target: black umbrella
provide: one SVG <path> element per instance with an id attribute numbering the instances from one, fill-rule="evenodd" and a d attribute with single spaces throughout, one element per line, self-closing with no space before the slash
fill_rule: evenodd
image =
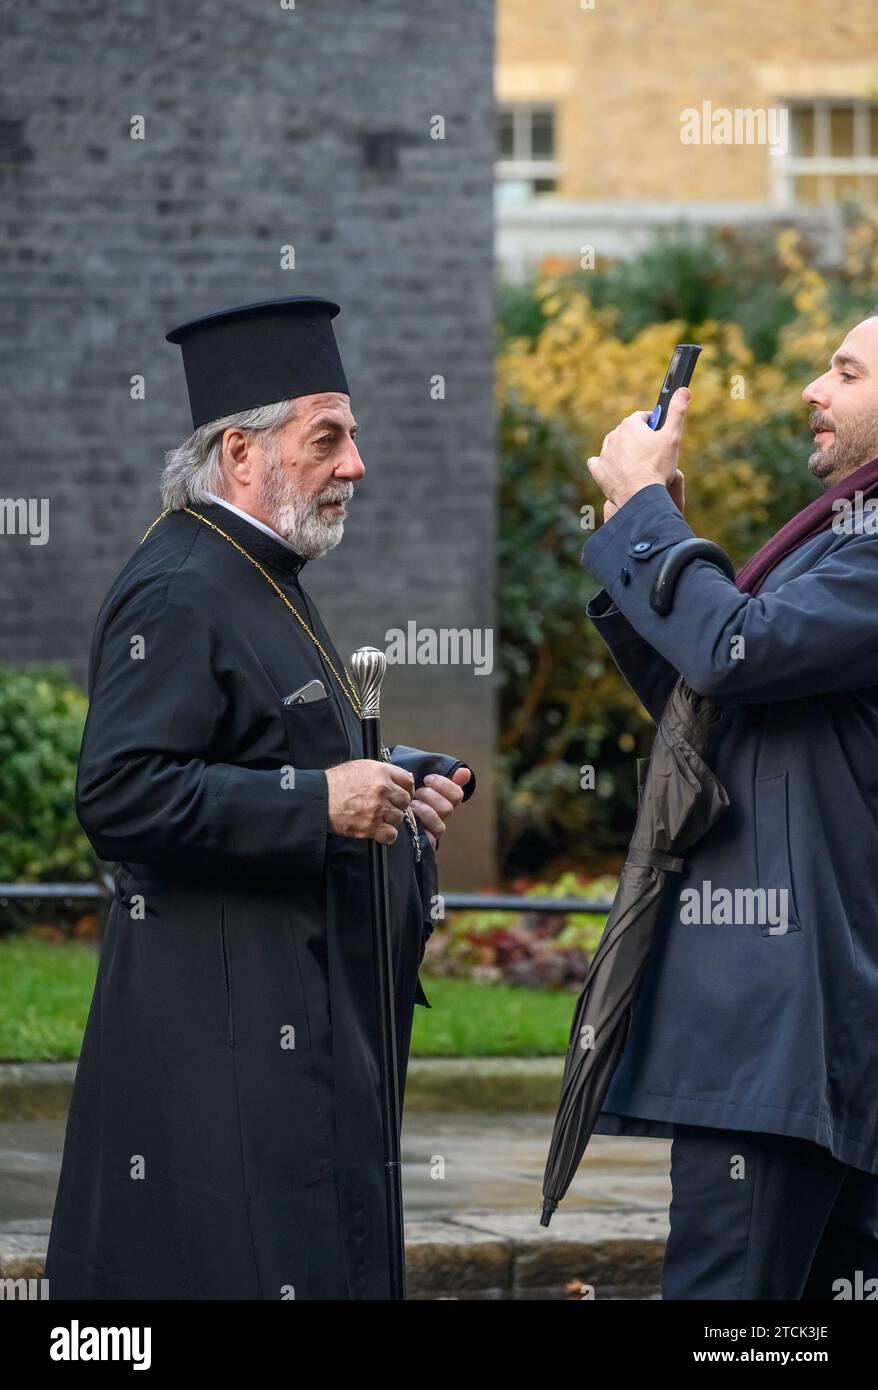
<path id="1" fill-rule="evenodd" d="M 682 854 L 705 835 L 728 806 L 727 793 L 705 762 L 703 756 L 720 711 L 712 701 L 696 693 L 680 677 L 666 704 L 640 787 L 637 819 L 614 901 L 575 1010 L 565 1063 L 560 1101 L 544 1175 L 541 1225 L 548 1226 L 580 1163 L 628 1035 L 633 1001 L 659 921 L 667 877 L 683 870 Z M 669 553 L 656 580 L 651 601 L 657 612 L 669 612 L 680 566 L 697 553 L 714 561 L 728 574 L 732 563 L 713 543 L 689 537 Z"/>
<path id="2" fill-rule="evenodd" d="M 401 1174 L 400 1137 L 401 1121 L 397 1056 L 386 847 L 371 839 L 368 843 L 373 950 L 374 954 L 379 1034 L 380 1092 L 385 1175 L 387 1231 L 391 1300 L 405 1300 L 405 1258 Z M 386 655 L 377 649 L 366 646 L 354 652 L 351 661 L 354 683 L 360 698 L 364 758 L 382 760 L 382 747 L 380 728 L 380 687 L 386 668 Z"/>

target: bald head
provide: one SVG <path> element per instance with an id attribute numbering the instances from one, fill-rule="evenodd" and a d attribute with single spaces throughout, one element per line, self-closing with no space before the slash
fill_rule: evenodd
<path id="1" fill-rule="evenodd" d="M 878 456 L 878 311 L 869 316 L 853 327 L 833 354 L 826 371 L 803 390 L 801 398 L 813 408 L 809 422 L 817 447 L 809 459 L 809 469 L 827 488 Z"/>

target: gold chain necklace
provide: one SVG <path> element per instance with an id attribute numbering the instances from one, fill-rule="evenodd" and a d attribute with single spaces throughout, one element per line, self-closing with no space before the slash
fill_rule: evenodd
<path id="1" fill-rule="evenodd" d="M 345 681 L 343 681 L 326 651 L 310 627 L 279 586 L 256 559 L 242 546 L 219 527 L 188 507 L 181 508 L 222 537 L 252 564 L 259 572 L 294 616 L 320 653 L 359 720 L 362 716 L 361 705 L 349 673 L 343 665 Z M 169 507 L 152 523 L 145 533 L 140 543 L 143 544 L 157 524 L 173 510 Z"/>
<path id="2" fill-rule="evenodd" d="M 342 662 L 345 682 L 340 676 L 329 656 L 309 625 L 277 584 L 258 561 L 242 546 L 223 530 L 189 507 L 182 507 L 184 511 L 222 537 L 256 568 L 299 623 L 322 657 L 352 708 L 358 720 L 362 720 L 362 705 L 347 669 Z M 416 860 L 420 862 L 421 854 L 420 837 L 414 812 L 409 806 L 403 813 L 413 839 Z M 155 528 L 173 509 L 168 507 L 148 527 L 139 544 L 144 543 Z M 391 762 L 389 749 L 382 745 L 381 754 L 384 761 Z"/>

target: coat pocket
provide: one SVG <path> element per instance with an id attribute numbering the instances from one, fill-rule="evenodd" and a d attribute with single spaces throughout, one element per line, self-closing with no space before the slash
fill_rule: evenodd
<path id="1" fill-rule="evenodd" d="M 791 869 L 788 804 L 788 775 L 787 770 L 755 780 L 755 825 L 757 876 L 759 893 L 760 927 L 762 936 L 781 936 L 801 928 L 796 908 Z"/>
<path id="2" fill-rule="evenodd" d="M 324 769 L 346 761 L 351 757 L 347 733 L 334 697 L 330 694 L 325 699 L 294 705 L 281 705 L 293 766 L 303 769 Z"/>

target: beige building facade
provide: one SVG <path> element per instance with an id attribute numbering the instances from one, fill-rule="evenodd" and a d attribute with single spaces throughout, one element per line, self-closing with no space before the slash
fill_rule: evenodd
<path id="1" fill-rule="evenodd" d="M 770 0 L 740 0 L 734 5 L 702 0 L 499 0 L 497 40 L 497 199 L 501 238 L 504 225 L 560 227 L 570 220 L 570 204 L 593 208 L 598 225 L 616 208 L 615 224 L 637 227 L 662 219 L 662 207 L 697 221 L 797 218 L 831 231 L 846 200 L 878 203 L 878 4 L 873 0 Z"/>

